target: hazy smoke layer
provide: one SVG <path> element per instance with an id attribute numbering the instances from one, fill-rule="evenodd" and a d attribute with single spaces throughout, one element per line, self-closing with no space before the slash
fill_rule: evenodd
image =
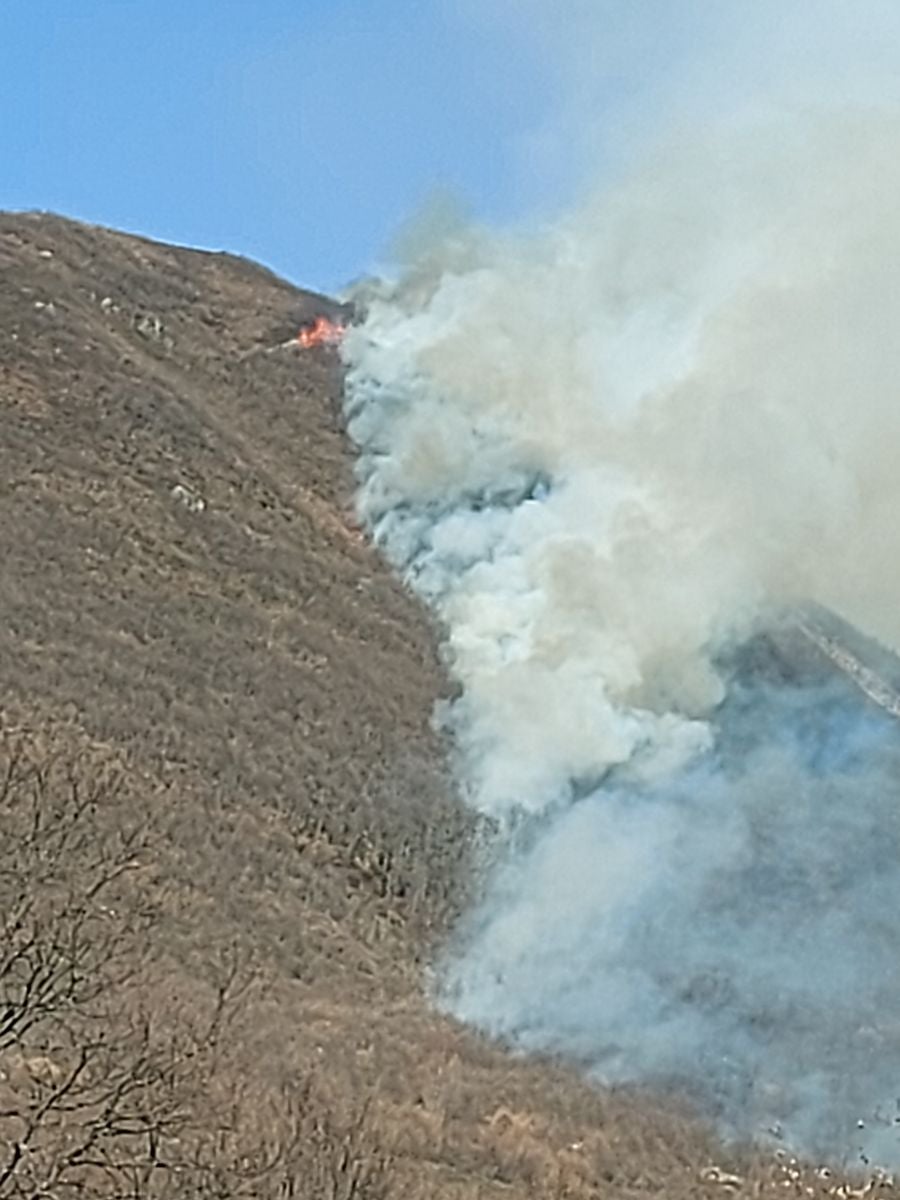
<path id="1" fill-rule="evenodd" d="M 900 645 L 900 397 L 900 122 L 864 109 L 736 124 L 726 133 L 680 141 L 554 227 L 530 238 L 485 236 L 449 225 L 396 284 L 372 290 L 365 322 L 347 338 L 349 429 L 360 449 L 360 509 L 386 551 L 444 623 L 448 664 L 462 691 L 447 713 L 469 801 L 512 832 L 452 960 L 444 965 L 442 996 L 458 1015 L 529 1048 L 554 1048 L 577 1057 L 600 1078 L 651 1081 L 688 1089 L 740 1134 L 781 1126 L 797 1145 L 900 1162 L 900 777 L 895 726 L 823 680 L 753 684 L 731 651 L 775 611 L 813 597 L 873 633 Z"/>

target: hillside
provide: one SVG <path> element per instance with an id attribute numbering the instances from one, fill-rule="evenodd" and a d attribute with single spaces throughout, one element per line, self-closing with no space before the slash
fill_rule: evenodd
<path id="1" fill-rule="evenodd" d="M 691 1121 L 646 1096 L 593 1092 L 559 1065 L 521 1062 L 433 1015 L 423 997 L 423 969 L 471 887 L 475 828 L 454 797 L 430 713 L 446 689 L 429 620 L 352 523 L 352 457 L 340 421 L 341 366 L 332 350 L 301 351 L 294 334 L 307 317 L 339 308 L 238 258 L 169 247 L 49 216 L 0 215 L 0 661 L 3 671 L 0 808 L 0 1195 L 187 1197 L 671 1197 L 834 1195 L 838 1184 L 783 1157 L 725 1154 Z"/>

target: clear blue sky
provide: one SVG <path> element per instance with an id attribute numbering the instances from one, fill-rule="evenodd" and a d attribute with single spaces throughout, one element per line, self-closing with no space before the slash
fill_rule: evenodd
<path id="1" fill-rule="evenodd" d="M 541 198 L 542 180 L 528 177 L 522 150 L 548 107 L 549 78 L 500 21 L 479 20 L 476 5 L 449 0 L 1 0 L 0 24 L 0 209 L 43 208 L 171 241 L 230 250 L 259 259 L 299 283 L 330 289 L 369 269 L 399 225 L 434 188 L 449 187 L 463 195 L 477 214 L 491 221 L 519 215 Z"/>

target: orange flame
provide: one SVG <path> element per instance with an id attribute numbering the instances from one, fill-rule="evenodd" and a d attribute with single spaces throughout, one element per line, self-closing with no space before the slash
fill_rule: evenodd
<path id="1" fill-rule="evenodd" d="M 304 324 L 298 332 L 297 339 L 304 349 L 309 349 L 319 346 L 335 346 L 342 340 L 345 330 L 345 326 L 320 314 L 311 321 Z"/>

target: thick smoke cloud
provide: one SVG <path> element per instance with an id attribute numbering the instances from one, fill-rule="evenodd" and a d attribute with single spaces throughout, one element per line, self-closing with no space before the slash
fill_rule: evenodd
<path id="1" fill-rule="evenodd" d="M 846 68 L 834 103 L 794 86 L 791 103 L 752 103 L 746 72 L 727 120 L 700 126 L 682 89 L 677 128 L 567 217 L 536 233 L 500 236 L 448 222 L 395 281 L 368 288 L 365 321 L 347 337 L 349 431 L 360 448 L 360 510 L 386 552 L 440 617 L 459 698 L 441 715 L 457 746 L 460 782 L 470 803 L 506 829 L 480 903 L 441 970 L 440 999 L 460 1016 L 526 1047 L 575 1055 L 597 1078 L 658 1083 L 694 1096 L 741 1136 L 776 1129 L 806 1149 L 900 1162 L 900 1029 L 897 978 L 900 967 L 900 734 L 835 682 L 750 680 L 737 647 L 783 612 L 816 600 L 895 647 L 900 644 L 900 472 L 900 286 L 900 120 L 889 103 L 870 103 L 881 65 L 855 93 Z M 795 43 L 819 49 L 803 80 L 813 88 L 840 46 L 789 12 L 775 62 L 795 62 Z M 746 32 L 751 47 L 763 36 L 762 5 Z M 844 10 L 823 4 L 816 15 L 841 21 Z"/>

